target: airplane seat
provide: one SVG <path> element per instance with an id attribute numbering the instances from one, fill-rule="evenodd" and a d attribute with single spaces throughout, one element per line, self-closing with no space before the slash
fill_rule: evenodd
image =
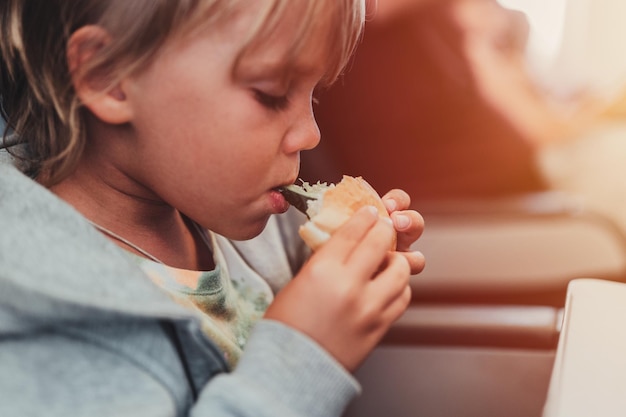
<path id="1" fill-rule="evenodd" d="M 622 282 L 626 281 L 626 242 L 624 232 L 609 219 L 590 211 L 574 196 L 554 191 L 493 200 L 433 201 L 415 208 L 422 212 L 426 223 L 425 235 L 414 245 L 426 256 L 426 269 L 412 278 L 413 302 L 356 374 L 364 388 L 363 395 L 351 405 L 344 417 L 371 417 L 375 416 L 474 417 L 540 417 L 545 402 L 559 334 L 568 283 L 575 278 L 593 277 Z"/>

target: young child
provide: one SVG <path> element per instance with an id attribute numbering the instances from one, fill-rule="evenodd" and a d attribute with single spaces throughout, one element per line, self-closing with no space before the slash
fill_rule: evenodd
<path id="1" fill-rule="evenodd" d="M 51 416 L 339 416 L 360 388 L 351 374 L 405 309 L 410 299 L 408 277 L 424 268 L 423 256 L 408 249 L 424 229 L 421 217 L 409 208 L 409 196 L 399 190 L 390 191 L 384 199 L 393 218 L 390 225 L 366 208 L 358 212 L 310 259 L 295 230 L 303 217 L 290 209 L 277 188 L 297 180 L 300 152 L 315 147 L 320 139 L 312 110 L 313 92 L 335 81 L 357 43 L 364 18 L 364 0 L 80 0 L 8 0 L 0 3 L 0 88 L 2 111 L 8 127 L 3 140 L 19 142 L 10 148 L 11 162 L 0 165 L 0 416 L 46 415 Z M 399 253 L 387 251 L 396 227 Z"/>

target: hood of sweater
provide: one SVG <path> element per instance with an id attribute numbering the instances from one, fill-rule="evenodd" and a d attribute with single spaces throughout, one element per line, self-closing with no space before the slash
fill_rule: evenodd
<path id="1" fill-rule="evenodd" d="M 5 161 L 0 163 L 0 334 L 27 332 L 33 327 L 84 322 L 105 321 L 122 316 L 133 317 L 182 319 L 191 317 L 192 313 L 177 304 L 166 294 L 153 284 L 129 256 L 97 231 L 72 207 Z"/>

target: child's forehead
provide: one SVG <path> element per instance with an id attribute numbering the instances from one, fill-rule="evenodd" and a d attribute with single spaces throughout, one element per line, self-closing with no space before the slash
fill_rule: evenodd
<path id="1" fill-rule="evenodd" d="M 278 74 L 282 72 L 289 72 L 293 74 L 306 74 L 319 71 L 337 64 L 345 46 L 342 42 L 338 42 L 338 34 L 340 30 L 340 18 L 331 6 L 324 8 L 319 5 L 327 1 L 338 1 L 336 0 L 289 0 L 291 2 L 270 19 L 260 22 L 255 31 L 250 31 L 247 42 L 243 46 L 237 66 L 244 68 L 249 64 L 255 66 L 257 71 Z M 307 6 L 308 1 L 319 1 L 316 7 Z M 252 22 L 248 22 L 247 31 Z"/>
<path id="2" fill-rule="evenodd" d="M 203 6 L 202 13 L 194 13 L 192 24 L 203 29 L 222 30 L 228 34 L 244 14 L 248 16 L 244 29 L 247 33 L 247 39 L 242 46 L 240 58 L 245 57 L 249 52 L 278 34 L 287 40 L 286 52 L 281 63 L 296 67 L 303 67 L 303 71 L 312 65 L 299 62 L 309 51 L 311 47 L 324 49 L 315 53 L 316 59 L 323 59 L 328 70 L 324 77 L 324 83 L 330 83 L 337 77 L 347 63 L 359 39 L 365 18 L 365 0 L 214 0 L 207 3 L 221 4 L 219 18 L 215 18 L 215 8 Z M 235 65 L 236 72 L 239 61 Z"/>

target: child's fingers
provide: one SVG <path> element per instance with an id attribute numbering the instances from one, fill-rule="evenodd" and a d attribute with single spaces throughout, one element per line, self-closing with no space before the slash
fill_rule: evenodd
<path id="1" fill-rule="evenodd" d="M 381 307 L 385 309 L 392 304 L 404 293 L 409 286 L 410 280 L 410 271 L 409 264 L 403 256 L 395 252 L 389 253 L 383 270 L 381 270 L 370 283 L 369 289 L 373 294 L 377 294 L 380 298 L 381 302 Z"/>
<path id="2" fill-rule="evenodd" d="M 379 219 L 377 221 L 362 238 L 359 243 L 354 249 L 347 260 L 349 267 L 357 274 L 361 276 L 366 280 L 370 280 L 378 270 L 380 270 L 386 257 L 389 255 L 394 233 L 393 227 L 389 219 Z"/>
<path id="3" fill-rule="evenodd" d="M 407 284 L 397 298 L 393 299 L 391 303 L 387 307 L 381 314 L 381 318 L 390 327 L 394 322 L 398 320 L 407 309 L 410 304 L 411 300 L 411 288 Z"/>
<path id="4" fill-rule="evenodd" d="M 410 206 L 411 200 L 409 195 L 404 191 L 400 189 L 392 189 L 383 196 L 382 200 L 389 213 L 391 213 L 400 210 L 407 210 Z"/>
<path id="5" fill-rule="evenodd" d="M 398 211 L 391 214 L 392 221 L 397 232 L 397 251 L 408 251 L 413 243 L 419 239 L 424 230 L 424 219 L 419 213 L 413 210 L 407 210 L 403 211 Z"/>
<path id="6" fill-rule="evenodd" d="M 385 269 L 378 274 L 375 278 L 368 283 L 368 292 L 373 314 L 372 321 L 382 328 L 386 329 L 403 314 L 410 302 L 411 298 L 411 294 L 409 269 L 406 261 L 403 257 L 396 253 L 390 253 Z"/>
<path id="7" fill-rule="evenodd" d="M 343 225 L 333 234 L 326 244 L 325 244 L 317 251 L 321 255 L 327 253 L 331 254 L 340 258 L 342 264 L 346 264 L 355 248 L 360 245 L 364 238 L 377 223 L 379 219 L 377 211 L 375 207 L 362 207 Z"/>
<path id="8" fill-rule="evenodd" d="M 420 237 L 424 229 L 424 219 L 419 212 L 412 210 L 395 211 L 390 216 L 397 231 L 402 233 L 409 238 L 416 240 Z"/>
<path id="9" fill-rule="evenodd" d="M 399 255 L 404 257 L 408 263 L 410 268 L 410 273 L 413 275 L 422 272 L 425 267 L 425 263 L 426 263 L 424 255 L 418 251 L 410 251 L 406 252 L 397 252 Z"/>

